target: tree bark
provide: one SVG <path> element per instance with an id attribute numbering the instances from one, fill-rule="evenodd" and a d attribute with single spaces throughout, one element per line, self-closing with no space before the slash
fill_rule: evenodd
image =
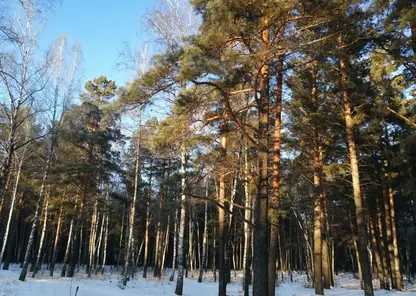
<path id="1" fill-rule="evenodd" d="M 152 168 L 153 162 L 151 158 L 150 163 L 150 168 L 149 185 L 146 204 L 146 212 L 145 233 L 145 240 L 144 259 L 143 278 L 147 278 L 148 259 L 149 255 L 149 236 L 150 216 L 150 204 L 151 200 L 152 184 Z"/>
<path id="2" fill-rule="evenodd" d="M 341 91 L 343 100 L 344 114 L 345 121 L 349 155 L 353 187 L 353 192 L 355 208 L 358 237 L 358 245 L 360 257 L 360 264 L 363 276 L 365 296 L 372 296 L 374 295 L 372 283 L 372 279 L 368 253 L 367 248 L 368 242 L 367 229 L 364 217 L 364 208 L 362 202 L 360 183 L 360 178 L 357 155 L 356 146 L 354 136 L 354 126 L 351 111 L 351 102 L 348 91 L 348 86 L 347 81 L 348 77 L 346 65 L 347 62 L 345 57 L 341 56 L 339 63 L 340 69 Z M 338 41 L 340 49 L 344 46 L 342 36 L 339 34 Z"/>
<path id="3" fill-rule="evenodd" d="M 268 295 L 268 261 L 269 257 L 268 252 L 268 165 L 268 155 L 269 99 L 269 68 L 266 60 L 260 67 L 260 75 L 259 87 L 260 97 L 258 107 L 259 124 L 258 129 L 258 142 L 259 146 L 258 157 L 258 165 L 257 196 L 255 202 L 254 215 L 253 250 L 253 295 L 257 296 L 264 295 Z M 269 21 L 266 17 L 262 17 L 262 25 L 263 29 L 262 36 L 263 50 L 265 55 L 269 48 Z"/>
<path id="4" fill-rule="evenodd" d="M 202 282 L 203 274 L 204 270 L 207 268 L 207 264 L 208 246 L 207 247 L 208 241 L 208 202 L 206 199 L 205 203 L 204 214 L 204 225 L 203 242 L 202 261 L 199 267 L 200 269 L 199 275 L 198 282 Z M 208 178 L 206 181 L 205 187 L 206 186 L 205 198 L 208 199 Z"/>
<path id="5" fill-rule="evenodd" d="M 222 167 L 221 166 L 219 174 L 219 203 L 222 207 L 218 207 L 218 250 L 219 272 L 219 289 L 218 296 L 226 296 L 226 288 L 227 282 L 226 277 L 225 254 L 225 241 L 226 243 L 225 235 L 226 237 L 225 226 L 226 222 L 225 209 L 224 210 L 225 204 L 226 186 L 225 181 L 226 168 Z M 221 156 L 224 161 L 227 154 L 227 136 L 224 131 L 221 135 Z"/>
<path id="6" fill-rule="evenodd" d="M 243 284 L 244 296 L 249 296 L 249 286 L 251 283 L 251 266 L 252 248 L 251 250 L 252 242 L 252 226 L 248 223 L 252 221 L 252 205 L 251 188 L 249 178 L 249 169 L 248 150 L 247 144 L 244 154 L 244 169 L 245 177 L 244 188 L 245 202 L 245 206 L 244 219 L 245 217 L 244 226 L 244 244 L 243 265 L 244 273 L 243 280 Z"/>
<path id="7" fill-rule="evenodd" d="M 173 281 L 174 279 L 176 269 L 177 253 L 178 245 L 177 247 L 178 235 L 178 209 L 175 209 L 174 231 L 173 244 L 173 250 L 172 269 L 171 274 L 169 280 L 169 281 Z"/>
<path id="8" fill-rule="evenodd" d="M 387 181 L 388 193 L 387 191 L 388 197 L 388 204 L 386 207 L 390 213 L 385 213 L 390 220 L 391 232 L 391 237 L 393 253 L 393 261 L 391 262 L 391 266 L 394 282 L 392 282 L 393 288 L 399 291 L 403 290 L 402 289 L 402 285 L 400 267 L 400 256 L 398 246 L 396 225 L 395 216 L 394 196 L 391 181 L 391 176 L 389 171 L 388 173 L 389 165 L 386 160 L 386 166 L 385 177 Z"/>
<path id="9" fill-rule="evenodd" d="M 92 272 L 95 253 L 95 249 L 96 239 L 97 235 L 96 234 L 98 222 L 97 220 L 98 214 L 98 191 L 94 196 L 93 212 L 91 217 L 90 232 L 89 238 L 88 253 L 88 258 L 87 273 L 88 277 L 91 277 Z"/>
<path id="10" fill-rule="evenodd" d="M 36 261 L 32 275 L 32 278 L 36 278 L 35 277 L 38 271 L 41 267 L 41 257 L 46 230 L 47 221 L 48 215 L 48 210 L 49 202 L 47 199 L 45 204 L 44 211 L 44 218 L 40 241 L 37 255 L 36 260 Z"/>
<path id="11" fill-rule="evenodd" d="M 317 87 L 316 83 L 317 79 L 317 74 L 316 61 L 314 61 L 312 68 L 312 77 L 311 98 L 313 106 L 313 111 L 311 120 L 312 122 L 313 149 L 314 187 L 314 248 L 313 252 L 314 264 L 314 278 L 315 294 L 324 295 L 322 267 L 323 267 L 322 260 L 322 237 L 323 223 L 322 219 L 323 215 L 323 202 L 324 196 L 322 190 L 323 186 L 322 185 L 321 175 L 322 167 L 321 169 L 320 153 L 321 147 L 319 137 L 319 132 L 317 118 L 318 105 L 317 96 Z"/>
<path id="12" fill-rule="evenodd" d="M 109 217 L 108 213 L 105 213 L 105 226 L 104 239 L 103 248 L 103 252 L 101 264 L 100 270 L 101 268 L 101 274 L 103 274 L 105 270 L 106 259 L 107 255 L 108 235 L 108 227 Z"/>
<path id="13" fill-rule="evenodd" d="M 70 253 L 70 251 L 73 235 L 74 218 L 71 218 L 70 226 L 69 231 L 67 243 L 64 256 L 63 264 L 61 272 L 61 277 L 64 277 L 66 273 L 66 270 Z M 77 200 L 76 203 L 74 207 L 74 213 L 78 212 L 77 211 Z"/>
<path id="14" fill-rule="evenodd" d="M 178 256 L 177 260 L 178 266 L 178 274 L 175 292 L 176 295 L 183 295 L 183 282 L 185 259 L 184 241 L 186 222 L 186 196 L 185 192 L 186 188 L 186 149 L 183 144 L 181 148 L 181 192 L 180 215 L 180 220 L 178 238 Z"/>
<path id="15" fill-rule="evenodd" d="M 52 277 L 54 272 L 55 264 L 58 252 L 59 252 L 59 247 L 58 249 L 61 229 L 62 223 L 63 212 L 63 208 L 61 205 L 60 210 L 58 216 L 57 226 L 56 229 L 55 238 L 53 246 L 53 250 L 51 259 L 50 270 L 50 276 Z"/>
<path id="16" fill-rule="evenodd" d="M 12 219 L 16 200 L 17 196 L 17 192 L 20 179 L 21 170 L 23 165 L 24 157 L 23 158 L 24 153 L 23 151 L 23 154 L 19 162 L 15 179 L 15 183 L 13 189 L 12 197 L 10 207 L 8 218 L 5 231 L 4 233 L 2 246 L 0 256 L 0 267 L 2 262 L 8 239 L 9 232 Z"/>
<path id="17" fill-rule="evenodd" d="M 269 258 L 268 267 L 269 279 L 268 296 L 275 296 L 276 268 L 278 244 L 278 209 L 280 197 L 280 161 L 281 139 L 281 119 L 282 105 L 283 83 L 283 62 L 284 56 L 280 55 L 278 59 L 278 66 L 277 81 L 275 109 L 275 123 L 273 145 L 273 168 L 272 166 L 273 174 L 272 181 L 273 195 L 270 201 L 269 213 L 270 219 L 270 235 Z"/>
<path id="18" fill-rule="evenodd" d="M 140 129 L 138 138 L 136 142 L 135 168 L 134 181 L 134 191 L 132 200 L 130 202 L 130 208 L 129 219 L 127 244 L 126 248 L 123 275 L 123 281 L 124 287 L 127 283 L 127 282 L 132 274 L 132 259 L 131 261 L 132 255 L 132 243 L 134 231 L 136 204 L 139 192 L 140 180 L 141 167 L 140 156 Z M 139 129 L 141 122 L 141 111 L 139 111 Z M 146 220 L 146 229 L 147 227 L 147 218 Z"/>

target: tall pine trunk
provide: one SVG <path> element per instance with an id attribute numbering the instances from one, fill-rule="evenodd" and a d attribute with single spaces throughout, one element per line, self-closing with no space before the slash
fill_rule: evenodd
<path id="1" fill-rule="evenodd" d="M 343 100 L 344 114 L 348 147 L 351 172 L 352 177 L 354 201 L 358 236 L 358 246 L 360 258 L 359 263 L 361 267 L 364 285 L 365 296 L 373 296 L 374 294 L 373 290 L 371 270 L 367 248 L 368 242 L 367 229 L 364 217 L 364 210 L 361 193 L 361 188 L 356 146 L 354 135 L 354 125 L 351 113 L 351 100 L 348 91 L 348 86 L 347 61 L 345 56 L 341 56 L 339 63 L 341 90 Z M 338 40 L 340 49 L 344 46 L 342 36 L 339 35 Z"/>
<path id="2" fill-rule="evenodd" d="M 280 54 L 278 65 L 277 81 L 275 109 L 275 121 L 273 145 L 273 173 L 272 182 L 273 194 L 271 199 L 269 211 L 270 221 L 270 237 L 269 256 L 268 271 L 269 275 L 268 290 L 268 296 L 275 296 L 276 269 L 278 246 L 278 209 L 280 197 L 280 161 L 281 139 L 281 119 L 282 105 L 283 83 L 283 62 L 284 56 Z"/>
<path id="3" fill-rule="evenodd" d="M 319 132 L 317 118 L 318 107 L 317 94 L 317 76 L 316 61 L 313 61 L 312 76 L 311 98 L 313 106 L 312 123 L 313 148 L 314 188 L 314 235 L 313 233 L 314 241 L 313 255 L 314 265 L 314 278 L 315 294 L 324 295 L 324 292 L 322 278 L 323 277 L 322 270 L 322 237 L 323 223 L 322 219 L 323 213 L 323 199 L 321 173 L 322 167 L 321 169 L 320 153 L 321 147 L 319 137 Z"/>
<path id="4" fill-rule="evenodd" d="M 257 196 L 255 200 L 254 213 L 253 251 L 253 295 L 268 295 L 268 258 L 269 260 L 268 251 L 269 247 L 268 240 L 268 149 L 269 105 L 269 70 L 267 58 L 267 52 L 269 49 L 269 21 L 266 17 L 262 17 L 262 25 L 263 29 L 262 36 L 262 45 L 264 53 L 264 61 L 260 64 L 259 87 L 260 97 L 258 105 L 258 114 L 259 118 L 258 133 L 258 173 L 257 188 L 258 186 Z"/>

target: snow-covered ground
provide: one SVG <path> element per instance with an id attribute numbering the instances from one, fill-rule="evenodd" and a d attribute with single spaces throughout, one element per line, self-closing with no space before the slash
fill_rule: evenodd
<path id="1" fill-rule="evenodd" d="M 42 269 L 34 280 L 29 272 L 26 282 L 22 282 L 18 280 L 20 269 L 17 265 L 12 265 L 9 271 L 0 270 L 0 296 L 74 296 L 78 286 L 78 291 L 77 296 L 144 296 L 151 295 L 155 296 L 166 295 L 174 295 L 174 291 L 176 282 L 169 282 L 166 278 L 161 280 L 153 279 L 151 270 L 149 273 L 150 278 L 146 279 L 141 279 L 141 273 L 138 273 L 137 277 L 128 283 L 126 289 L 121 289 L 119 285 L 120 273 L 109 268 L 103 276 L 99 275 L 93 275 L 91 279 L 87 278 L 84 272 L 80 272 L 73 279 L 67 278 L 60 278 L 60 267 L 58 267 L 53 278 L 50 278 L 47 270 Z M 189 296 L 216 296 L 218 287 L 213 281 L 212 274 L 208 274 L 202 283 L 197 283 L 196 273 L 194 278 L 185 279 L 184 286 L 184 295 Z M 363 293 L 359 288 L 359 282 L 353 278 L 352 274 L 344 274 L 337 276 L 336 287 L 330 290 L 325 290 L 325 295 L 356 296 L 363 295 Z M 305 276 L 299 275 L 295 273 L 293 277 L 294 282 L 286 282 L 280 283 L 275 294 L 281 296 L 309 296 L 314 295 L 313 289 L 305 287 Z M 406 284 L 406 291 L 402 292 L 392 291 L 376 291 L 376 296 L 416 296 L 416 284 Z M 243 295 L 241 284 L 241 274 L 232 280 L 236 282 L 227 286 L 228 295 L 232 296 Z M 165 273 L 169 276 L 169 270 Z M 289 280 L 285 277 L 285 281 Z M 375 288 L 377 284 L 375 280 Z"/>

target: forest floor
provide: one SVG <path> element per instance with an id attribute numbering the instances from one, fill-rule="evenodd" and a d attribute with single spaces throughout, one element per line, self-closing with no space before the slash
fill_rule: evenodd
<path id="1" fill-rule="evenodd" d="M 25 283 L 18 280 L 20 269 L 17 265 L 11 265 L 8 271 L 0 270 L 0 296 L 115 296 L 147 296 L 174 295 L 175 286 L 176 282 L 169 282 L 167 278 L 170 273 L 167 269 L 165 279 L 158 280 L 151 276 L 146 279 L 142 279 L 139 272 L 137 278 L 130 281 L 124 289 L 119 288 L 120 273 L 113 269 L 108 268 L 104 275 L 94 275 L 88 279 L 83 271 L 79 272 L 74 278 L 60 278 L 60 267 L 57 268 L 53 278 L 49 277 L 49 272 L 43 267 L 34 280 L 29 273 Z M 212 274 L 208 273 L 203 282 L 198 284 L 196 273 L 194 277 L 188 277 L 184 283 L 184 296 L 217 296 L 218 284 L 213 282 Z M 280 282 L 275 295 L 284 296 L 314 296 L 313 289 L 307 287 L 305 275 L 294 274 L 292 283 L 286 277 L 284 282 Z M 325 295 L 332 296 L 358 296 L 364 294 L 359 288 L 359 281 L 349 273 L 337 275 L 336 282 L 336 287 L 325 291 Z M 406 292 L 377 290 L 378 283 L 374 281 L 377 296 L 416 296 L 416 283 L 406 283 Z M 241 273 L 235 277 L 233 272 L 233 282 L 227 286 L 227 294 L 231 296 L 243 295 L 241 284 Z M 77 286 L 79 292 L 76 294 Z"/>

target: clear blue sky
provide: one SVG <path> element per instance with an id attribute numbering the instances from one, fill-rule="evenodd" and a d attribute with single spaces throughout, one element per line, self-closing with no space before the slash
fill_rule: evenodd
<path id="1" fill-rule="evenodd" d="M 128 41 L 134 46 L 139 46 L 146 38 L 146 33 L 143 27 L 142 17 L 144 13 L 148 12 L 157 2 L 153 0 L 63 0 L 62 4 L 56 7 L 54 13 L 50 16 L 41 36 L 41 47 L 45 49 L 59 36 L 63 34 L 67 36 L 69 45 L 78 42 L 81 46 L 83 53 L 85 70 L 83 80 L 85 81 L 101 75 L 104 75 L 113 80 L 120 86 L 133 77 L 131 73 L 126 73 L 126 71 L 117 71 L 114 66 L 119 52 L 122 49 L 124 41 Z"/>

